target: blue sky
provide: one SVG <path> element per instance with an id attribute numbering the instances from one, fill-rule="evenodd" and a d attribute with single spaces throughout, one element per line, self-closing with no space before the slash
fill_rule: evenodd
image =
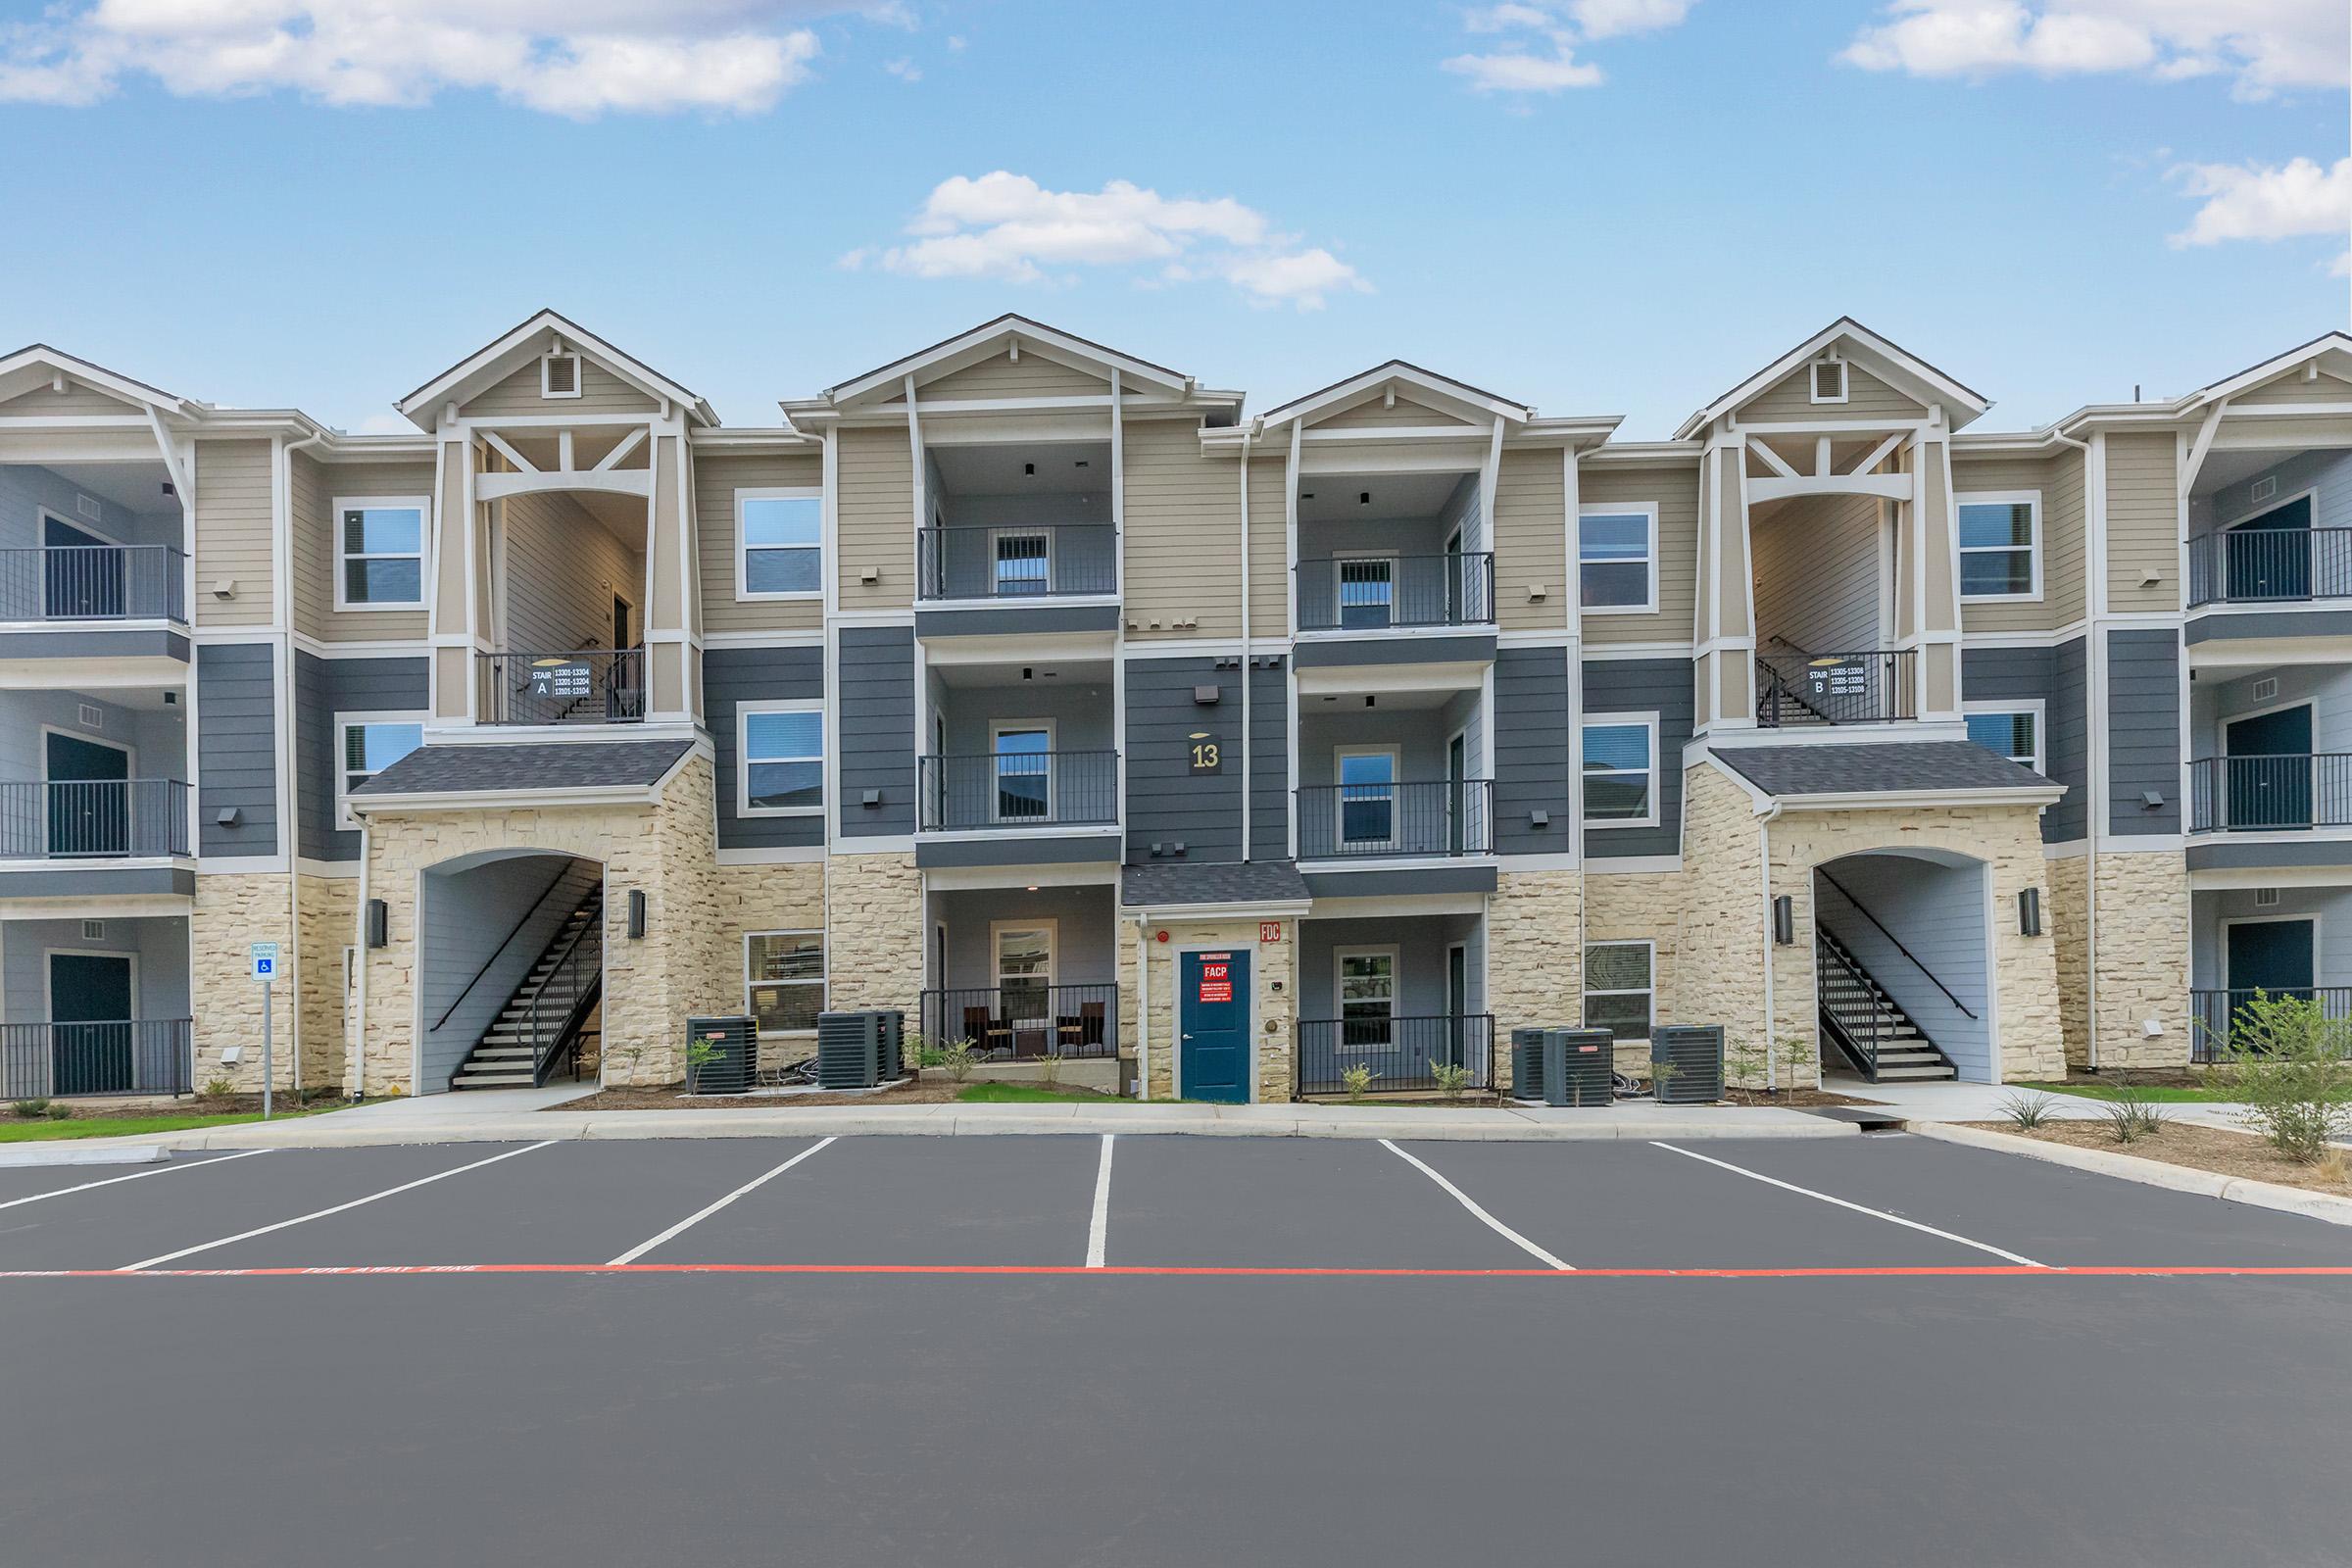
<path id="1" fill-rule="evenodd" d="M 1548 5 L 885 3 L 858 8 L 734 0 L 71 0 L 0 7 L 0 204 L 21 219 L 0 259 L 0 346 L 41 339 L 191 397 L 300 408 L 335 425 L 376 429 L 396 397 L 541 306 L 553 306 L 708 396 L 730 423 L 774 423 L 774 398 L 805 394 L 1010 309 L 1248 393 L 1260 410 L 1395 355 L 1561 414 L 1625 413 L 1628 436 L 1663 436 L 1683 415 L 1841 313 L 1855 316 L 1997 400 L 1987 428 L 2035 424 L 2085 402 L 2178 393 L 2348 321 L 2344 257 L 2352 215 L 2344 0 L 1560 0 Z"/>

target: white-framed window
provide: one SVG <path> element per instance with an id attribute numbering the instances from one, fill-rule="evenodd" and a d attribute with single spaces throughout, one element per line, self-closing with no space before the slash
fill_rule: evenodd
<path id="1" fill-rule="evenodd" d="M 2044 704 L 2038 700 L 2027 702 L 1986 703 L 1962 703 L 1963 716 L 1969 739 L 2005 758 L 2039 772 L 2044 771 L 2042 749 Z"/>
<path id="2" fill-rule="evenodd" d="M 786 600 L 818 598 L 822 595 L 823 499 L 821 489 L 806 487 L 741 488 L 736 495 L 737 600 Z"/>
<path id="3" fill-rule="evenodd" d="M 1614 1039 L 1624 1041 L 1648 1039 L 1653 1023 L 1654 988 L 1654 944 L 1645 941 L 1590 944 L 1585 948 L 1583 1016 L 1585 1027 L 1609 1029 Z"/>
<path id="4" fill-rule="evenodd" d="M 1591 827 L 1648 827 L 1659 825 L 1657 779 L 1658 721 L 1656 713 L 1598 713 L 1586 715 L 1581 731 L 1585 824 Z"/>
<path id="5" fill-rule="evenodd" d="M 2041 597 L 2041 501 L 2039 491 L 1963 493 L 1956 497 L 1960 560 L 1960 587 L 1963 601 L 2010 600 L 2036 601 Z"/>
<path id="6" fill-rule="evenodd" d="M 1848 368 L 1846 362 L 1836 360 L 1814 361 L 1809 368 L 1809 391 L 1811 404 L 1819 405 L 1840 405 L 1848 402 Z"/>
<path id="7" fill-rule="evenodd" d="M 336 792 L 336 821 L 339 828 L 356 831 L 360 824 L 349 808 L 350 794 L 360 785 L 421 746 L 426 714 L 419 712 L 367 712 L 363 713 L 338 713 L 335 717 L 338 769 Z"/>
<path id="8" fill-rule="evenodd" d="M 1653 613 L 1658 608 L 1658 507 L 1653 503 L 1628 504 L 1595 504 L 1580 508 L 1579 547 L 1580 602 L 1585 613 Z"/>
<path id="9" fill-rule="evenodd" d="M 335 538 L 335 607 L 338 611 L 414 610 L 422 605 L 428 547 L 428 501 L 422 497 L 338 497 L 333 504 Z"/>
<path id="10" fill-rule="evenodd" d="M 990 730 L 992 781 L 992 819 L 1001 822 L 1051 822 L 1054 817 L 1053 759 L 1054 750 L 1054 724 L 1051 719 L 991 721 Z"/>
<path id="11" fill-rule="evenodd" d="M 1343 948 L 1334 952 L 1334 994 L 1339 1012 L 1342 1050 L 1386 1049 L 1396 1045 L 1395 1029 L 1398 984 L 1399 950 L 1395 946 Z"/>
<path id="12" fill-rule="evenodd" d="M 814 699 L 751 701 L 737 704 L 738 772 L 738 817 L 811 815 L 821 813 L 824 807 L 824 725 L 821 700 Z"/>
<path id="13" fill-rule="evenodd" d="M 760 1036 L 812 1033 L 818 1015 L 826 1006 L 825 938 L 822 931 L 747 932 L 745 939 L 745 1009 L 755 1018 Z"/>
<path id="14" fill-rule="evenodd" d="M 1394 746 L 1337 748 L 1335 754 L 1337 849 L 1342 853 L 1360 853 L 1394 846 L 1396 839 L 1397 787 L 1400 770 L 1400 752 Z"/>
<path id="15" fill-rule="evenodd" d="M 541 396 L 546 399 L 576 399 L 582 395 L 582 364 L 578 354 L 566 352 L 552 352 L 542 357 L 540 363 L 542 383 Z"/>
<path id="16" fill-rule="evenodd" d="M 1052 589 L 1052 535 L 1049 530 L 1036 528 L 1007 528 L 992 530 L 989 536 L 991 553 L 991 594 L 997 597 L 1026 597 L 1047 595 Z"/>
<path id="17" fill-rule="evenodd" d="M 1333 560 L 1335 623 L 1340 628 L 1385 628 L 1395 624 L 1396 561 L 1391 554 L 1341 557 Z"/>

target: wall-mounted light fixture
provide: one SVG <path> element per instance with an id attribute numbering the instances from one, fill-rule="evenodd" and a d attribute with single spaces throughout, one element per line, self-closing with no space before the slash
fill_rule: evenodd
<path id="1" fill-rule="evenodd" d="M 2022 935 L 2030 937 L 2039 936 L 2042 931 L 2040 893 L 2038 888 L 2030 887 L 2021 890 L 2017 896 L 2019 930 Z"/>
<path id="2" fill-rule="evenodd" d="M 642 889 L 632 889 L 627 893 L 626 907 L 626 937 L 631 940 L 642 940 L 647 934 L 647 907 L 646 897 Z"/>
<path id="3" fill-rule="evenodd" d="M 1783 947 L 1794 945 L 1793 912 L 1792 896 L 1783 895 L 1774 898 L 1772 905 L 1773 931 L 1775 944 Z"/>
<path id="4" fill-rule="evenodd" d="M 388 946 L 388 905 L 383 899 L 369 899 L 367 904 L 366 918 L 366 945 L 370 949 L 381 949 Z"/>

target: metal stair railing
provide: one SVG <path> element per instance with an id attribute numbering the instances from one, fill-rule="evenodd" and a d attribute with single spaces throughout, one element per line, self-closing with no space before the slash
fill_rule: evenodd
<path id="1" fill-rule="evenodd" d="M 567 1046 L 576 1053 L 578 1027 L 590 1006 L 601 997 L 603 907 L 601 893 L 579 906 L 588 915 L 568 941 L 555 965 L 530 989 L 526 1004 L 526 1036 L 532 1048 L 533 1087 L 543 1087 Z"/>
<path id="2" fill-rule="evenodd" d="M 1973 1020 L 1979 1015 L 1971 1008 L 1852 895 L 1850 891 L 1826 870 L 1817 868 L 1818 874 L 1843 897 L 1847 904 L 1873 925 L 1896 950 L 1915 968 L 1932 983 L 1966 1016 Z"/>
<path id="3" fill-rule="evenodd" d="M 1894 1036 L 1898 1016 L 1891 1003 L 1829 934 L 1816 931 L 1817 987 L 1819 1011 L 1830 1034 L 1869 1081 L 1877 1081 L 1879 1056 Z"/>
<path id="4" fill-rule="evenodd" d="M 579 872 L 576 868 L 567 868 L 517 921 L 431 1027 L 436 1032 L 445 1025 L 483 978 L 526 928 L 550 904 L 567 896 L 575 908 L 586 897 L 586 888 L 572 885 Z"/>

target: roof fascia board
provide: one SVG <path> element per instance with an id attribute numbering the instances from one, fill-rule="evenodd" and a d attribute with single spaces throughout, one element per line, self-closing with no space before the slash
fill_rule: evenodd
<path id="1" fill-rule="evenodd" d="M 420 424 L 432 419 L 435 407 L 446 401 L 462 401 L 474 382 L 504 377 L 525 358 L 535 357 L 533 339 L 546 332 L 557 335 L 640 391 L 691 411 L 705 424 L 717 424 L 716 414 L 697 395 L 552 310 L 543 310 L 400 399 L 395 409 Z"/>
<path id="2" fill-rule="evenodd" d="M 1842 317 L 1688 417 L 1675 433 L 1677 439 L 1690 438 L 1725 415 L 1796 371 L 1825 348 L 1841 339 L 1850 340 L 1894 372 L 1896 383 L 1907 380 L 1928 394 L 1922 401 L 1957 404 L 1975 417 L 1989 409 L 1990 401 L 1933 366 L 1847 317 Z"/>
<path id="3" fill-rule="evenodd" d="M 85 382 L 96 389 L 134 404 L 185 416 L 201 408 L 179 397 L 46 345 L 35 342 L 0 359 L 0 378 L 35 365 L 48 368 L 55 373 Z"/>
<path id="4" fill-rule="evenodd" d="M 1295 419 L 1311 422 L 1317 416 L 1353 406 L 1392 381 L 1400 381 L 1436 398 L 1452 402 L 1456 407 L 1523 425 L 1535 417 L 1535 410 L 1400 360 L 1392 360 L 1318 391 L 1294 400 L 1259 416 L 1260 427 L 1273 430 Z"/>
<path id="5" fill-rule="evenodd" d="M 993 357 L 996 348 L 1015 338 L 1048 352 L 1050 358 L 1092 372 L 1115 369 L 1122 374 L 1185 397 L 1196 391 L 1193 379 L 1167 368 L 1140 360 L 1019 316 L 1008 314 L 918 352 L 880 367 L 827 389 L 820 400 L 803 400 L 813 408 L 836 407 L 865 399 L 881 388 L 899 392 L 909 375 L 919 383 Z M 789 413 L 802 405 L 796 402 L 783 405 Z"/>

